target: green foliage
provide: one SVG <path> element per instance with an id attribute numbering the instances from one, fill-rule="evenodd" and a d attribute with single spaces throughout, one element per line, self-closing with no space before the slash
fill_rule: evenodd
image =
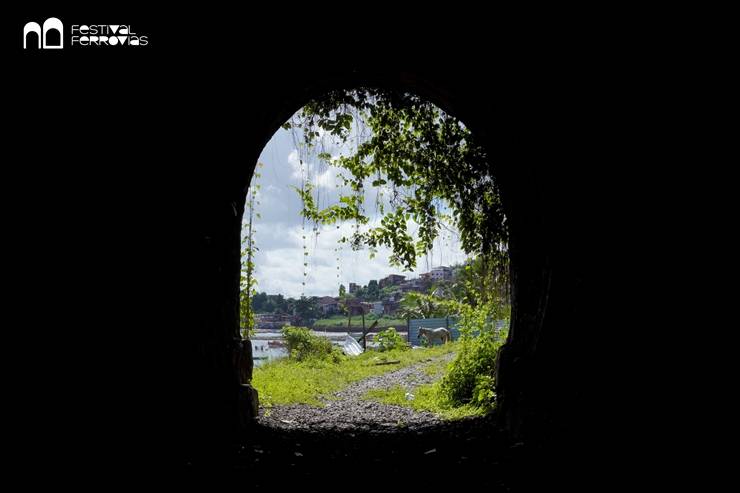
<path id="1" fill-rule="evenodd" d="M 406 320 L 394 317 L 378 316 L 371 313 L 365 315 L 365 324 L 367 328 L 373 321 L 378 321 L 378 327 L 380 328 L 392 326 L 405 326 Z M 314 324 L 314 327 L 347 327 L 348 324 L 346 316 L 338 315 L 317 320 Z M 355 316 L 351 322 L 351 329 L 358 329 L 362 328 L 362 321 L 360 317 Z"/>
<path id="2" fill-rule="evenodd" d="M 510 302 L 510 294 L 509 263 L 507 255 L 498 255 L 494 256 L 478 256 L 467 260 L 465 264 L 456 268 L 455 280 L 444 287 L 447 297 L 474 306 L 481 302 L 492 301 L 498 304 L 503 310 L 501 316 L 505 318 Z"/>
<path id="3" fill-rule="evenodd" d="M 367 296 L 368 300 L 373 300 L 371 301 L 379 300 L 380 293 L 378 281 L 376 280 L 370 280 L 366 288 L 367 292 Z"/>
<path id="4" fill-rule="evenodd" d="M 330 340 L 324 337 L 314 335 L 308 328 L 285 325 L 281 331 L 287 343 L 290 358 L 300 361 L 313 360 L 322 360 L 334 363 L 338 363 L 343 359 L 343 355 L 340 350 L 332 345 Z"/>
<path id="5" fill-rule="evenodd" d="M 436 297 L 412 291 L 407 293 L 401 301 L 401 310 L 399 315 L 408 318 L 416 319 L 421 318 L 434 318 L 447 316 L 449 312 L 446 305 L 440 303 Z"/>
<path id="6" fill-rule="evenodd" d="M 387 329 L 378 333 L 374 339 L 379 345 L 378 350 L 382 352 L 397 349 L 405 350 L 410 348 L 401 335 L 392 327 Z"/>
<path id="7" fill-rule="evenodd" d="M 310 298 L 303 296 L 294 302 L 294 311 L 296 316 L 300 319 L 300 323 L 307 324 L 311 323 L 320 316 L 320 310 L 316 298 Z"/>
<path id="8" fill-rule="evenodd" d="M 401 363 L 390 365 L 376 365 L 378 354 L 372 350 L 355 357 L 346 357 L 336 364 L 325 359 L 309 358 L 302 361 L 290 358 L 285 358 L 271 361 L 255 369 L 252 383 L 259 392 L 261 403 L 265 406 L 291 404 L 307 404 L 322 407 L 322 398 L 327 398 L 333 393 L 341 390 L 352 383 L 369 377 L 382 374 L 422 362 L 429 358 L 437 358 L 456 350 L 457 344 L 453 343 L 426 350 L 405 351 L 401 350 L 392 350 L 381 354 L 388 360 L 397 360 Z"/>
<path id="9" fill-rule="evenodd" d="M 260 293 L 255 293 L 252 299 L 252 308 L 255 313 L 269 313 L 274 312 L 275 307 L 265 292 Z"/>
<path id="10" fill-rule="evenodd" d="M 484 332 L 478 336 L 462 340 L 460 350 L 450 367 L 447 374 L 442 379 L 440 388 L 442 393 L 449 402 L 454 405 L 461 405 L 470 404 L 487 407 L 492 406 L 495 399 L 493 377 L 494 379 L 495 362 L 500 344 L 490 332 Z"/>
<path id="11" fill-rule="evenodd" d="M 292 313 L 295 302 L 295 300 L 291 298 L 286 299 L 282 294 L 272 295 L 271 296 L 264 292 L 260 293 L 256 293 L 252 298 L 252 306 L 255 313 L 274 313 L 285 314 Z"/>
<path id="12" fill-rule="evenodd" d="M 338 305 L 341 312 L 349 316 L 351 316 L 354 312 L 352 307 L 355 306 L 357 301 L 354 295 L 349 293 L 350 292 L 345 291 L 345 294 L 341 296 Z M 340 286 L 340 293 L 341 291 L 341 284 Z"/>
<path id="13" fill-rule="evenodd" d="M 257 281 L 254 275 L 254 256 L 259 249 L 256 245 L 255 236 L 254 222 L 260 218 L 257 208 L 260 204 L 258 197 L 261 186 L 258 182 L 261 174 L 255 170 L 247 196 L 245 208 L 245 218 L 246 234 L 242 240 L 242 249 L 241 254 L 242 262 L 240 274 L 239 312 L 241 333 L 242 337 L 249 337 L 255 331 L 254 310 L 252 304 L 252 299 L 256 292 Z M 264 165 L 257 162 L 257 169 L 261 169 Z"/>
<path id="14" fill-rule="evenodd" d="M 252 309 L 254 313 L 264 313 L 295 314 L 300 320 L 299 324 L 308 325 L 314 320 L 318 318 L 321 314 L 316 297 L 285 298 L 282 294 L 274 295 L 269 295 L 263 292 L 261 293 L 256 293 L 252 296 L 251 303 Z"/>
<path id="15" fill-rule="evenodd" d="M 471 402 L 474 406 L 484 409 L 492 409 L 495 403 L 495 378 L 491 375 L 479 375 L 476 379 L 476 384 L 473 390 L 473 394 Z"/>
<path id="16" fill-rule="evenodd" d="M 441 391 L 450 402 L 455 405 L 471 404 L 487 408 L 493 407 L 495 399 L 495 363 L 499 349 L 508 336 L 508 329 L 499 330 L 495 325 L 497 320 L 508 320 L 508 305 L 503 305 L 493 300 L 483 301 L 479 295 L 474 305 L 455 301 L 449 301 L 445 303 L 457 312 L 460 335 L 460 349 L 441 383 Z"/>
<path id="17" fill-rule="evenodd" d="M 429 252 L 440 231 L 451 226 L 458 230 L 463 250 L 475 258 L 462 268 L 459 279 L 436 292 L 438 296 L 414 293 L 404 298 L 403 316 L 416 318 L 452 315 L 457 317 L 461 336 L 456 357 L 440 382 L 421 391 L 427 398 L 414 400 L 415 405 L 426 405 L 451 412 L 482 412 L 495 405 L 494 368 L 498 349 L 506 337 L 506 331 L 497 331 L 494 322 L 509 319 L 508 227 L 492 166 L 485 151 L 461 122 L 433 105 L 413 95 L 383 90 L 362 89 L 334 91 L 320 100 L 311 101 L 283 127 L 300 132 L 306 149 L 318 148 L 320 133 L 331 136 L 349 153 L 337 156 L 321 151 L 316 158 L 340 169 L 344 187 L 337 202 L 321 209 L 318 193 L 307 179 L 296 189 L 303 203 L 302 217 L 317 224 L 332 224 L 351 220 L 356 226 L 353 237 L 341 239 L 356 249 L 369 246 L 371 254 L 383 245 L 391 250 L 390 262 L 409 270 L 415 268 L 417 257 Z M 285 394 L 292 393 L 288 400 L 316 398 L 316 394 L 368 375 L 368 367 L 359 366 L 368 353 L 333 364 L 324 355 L 327 351 L 304 333 L 296 333 L 294 357 L 279 364 L 269 364 L 255 372 L 256 377 L 279 371 L 282 385 L 288 375 L 302 375 Z M 391 206 L 386 209 L 385 201 L 377 201 L 381 221 L 371 226 L 364 204 L 365 188 L 375 186 Z M 388 350 L 385 354 L 427 355 L 439 348 L 417 351 Z M 357 292 L 358 300 L 375 296 L 376 285 Z M 363 138 L 354 139 L 351 129 L 364 126 Z M 339 367 L 352 369 L 351 378 L 336 373 Z M 344 305 L 350 302 L 344 286 L 339 286 Z M 376 296 L 385 296 L 398 288 L 385 287 Z M 271 388 L 267 393 L 269 401 L 281 392 Z"/>
<path id="18" fill-rule="evenodd" d="M 462 286 L 462 295 L 459 300 L 453 291 L 450 297 L 439 297 L 417 293 L 407 298 L 416 305 L 428 304 L 435 307 L 438 312 L 457 317 L 457 326 L 460 332 L 459 350 L 440 383 L 440 395 L 453 407 L 468 405 L 489 409 L 493 407 L 495 400 L 495 364 L 499 349 L 508 335 L 508 322 L 511 313 L 506 291 L 497 289 L 493 278 L 482 280 L 475 274 L 486 270 L 479 263 L 476 267 L 474 262 L 465 267 L 466 271 L 461 276 L 459 282 Z M 504 321 L 504 328 L 500 329 L 496 326 L 497 321 Z"/>
<path id="19" fill-rule="evenodd" d="M 393 295 L 395 293 L 400 289 L 396 286 L 387 286 L 380 289 L 379 297 L 382 299 L 386 298 Z"/>
<path id="20" fill-rule="evenodd" d="M 419 411 L 425 411 L 434 413 L 448 420 L 455 420 L 473 416 L 479 416 L 485 414 L 487 409 L 471 404 L 467 404 L 455 406 L 449 402 L 441 392 L 439 382 L 419 386 L 410 391 L 401 386 L 395 386 L 389 389 L 373 389 L 364 394 L 362 399 L 377 401 L 387 404 L 410 408 Z"/>
<path id="21" fill-rule="evenodd" d="M 319 224 L 333 224 L 338 221 L 353 221 L 358 225 L 368 225 L 369 219 L 363 209 L 365 186 L 382 187 L 389 191 L 391 210 L 386 211 L 380 202 L 381 224 L 364 230 L 357 229 L 351 240 L 353 248 L 388 246 L 391 250 L 391 262 L 409 270 L 415 267 L 417 257 L 429 252 L 441 229 L 449 221 L 459 232 L 463 250 L 472 254 L 505 256 L 508 239 L 508 229 L 496 182 L 485 150 L 477 143 L 469 130 L 458 120 L 430 103 L 410 94 L 371 89 L 333 91 L 322 99 L 310 102 L 283 127 L 301 130 L 306 147 L 316 147 L 321 130 L 343 144 L 347 144 L 354 124 L 370 129 L 370 137 L 358 143 L 354 152 L 333 158 L 327 153 L 319 153 L 317 158 L 348 173 L 342 175 L 349 192 L 340 196 L 338 202 L 323 209 L 318 209 L 310 183 L 298 190 L 304 205 L 302 216 Z M 418 225 L 415 236 L 410 233 L 409 220 Z"/>

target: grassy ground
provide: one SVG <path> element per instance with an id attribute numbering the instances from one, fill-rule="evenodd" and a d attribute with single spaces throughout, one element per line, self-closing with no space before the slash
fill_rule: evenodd
<path id="1" fill-rule="evenodd" d="M 439 382 L 420 386 L 412 391 L 413 397 L 410 401 L 407 397 L 407 391 L 402 387 L 398 386 L 388 389 L 371 390 L 365 394 L 364 398 L 368 400 L 373 400 L 388 404 L 411 408 L 418 411 L 428 411 L 439 415 L 446 419 L 453 420 L 471 416 L 485 415 L 485 411 L 480 408 L 468 405 L 457 407 L 451 406 L 441 395 L 439 388 Z"/>
<path id="2" fill-rule="evenodd" d="M 305 404 L 321 406 L 320 398 L 342 389 L 352 383 L 368 377 L 392 371 L 455 351 L 458 343 L 452 343 L 425 349 L 399 350 L 384 352 L 369 351 L 355 357 L 348 357 L 338 364 L 322 361 L 310 361 L 300 362 L 288 359 L 275 360 L 255 369 L 252 383 L 259 392 L 261 402 L 263 406 L 287 404 Z M 375 365 L 382 360 L 389 361 L 400 360 L 399 364 Z"/>
<path id="3" fill-rule="evenodd" d="M 406 324 L 407 323 L 405 319 L 390 318 L 385 316 L 379 317 L 372 315 L 365 315 L 365 325 L 369 327 L 374 321 L 378 320 L 378 326 L 383 327 L 393 326 L 398 330 L 405 330 Z M 348 322 L 348 317 L 346 316 L 339 315 L 332 317 L 317 320 L 314 324 L 314 326 L 340 327 L 346 327 Z M 361 316 L 353 316 L 351 327 L 354 328 L 362 328 L 362 320 Z"/>
<path id="4" fill-rule="evenodd" d="M 479 408 L 471 406 L 453 407 L 443 398 L 439 388 L 439 382 L 422 385 L 412 391 L 413 397 L 410 401 L 407 397 L 407 390 L 400 386 L 387 389 L 372 390 L 366 393 L 364 399 L 373 400 L 388 404 L 411 408 L 418 411 L 428 411 L 439 415 L 446 419 L 452 420 L 472 416 L 481 415 L 486 413 Z M 424 367 L 424 371 L 431 376 L 442 378 L 450 362 L 443 360 L 437 360 Z"/>

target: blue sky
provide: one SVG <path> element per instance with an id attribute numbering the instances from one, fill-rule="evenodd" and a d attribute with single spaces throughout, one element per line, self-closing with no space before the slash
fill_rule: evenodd
<path id="1" fill-rule="evenodd" d="M 318 234 L 313 233 L 313 224 L 305 223 L 306 246 L 309 254 L 305 289 L 302 285 L 304 232 L 300 212 L 302 205 L 293 186 L 300 187 L 302 172 L 300 162 L 301 154 L 296 147 L 291 131 L 280 129 L 264 148 L 259 160 L 264 165 L 259 180 L 262 189 L 256 196 L 260 203 L 255 210 L 262 215 L 254 224 L 254 238 L 259 249 L 255 258 L 258 291 L 294 297 L 300 296 L 302 292 L 307 296 L 336 296 L 340 282 L 346 286 L 352 281 L 363 285 L 372 279 L 379 279 L 393 273 L 414 277 L 438 265 L 450 265 L 465 260 L 465 255 L 460 249 L 456 234 L 446 232 L 436 241 L 434 252 L 417 260 L 417 269 L 410 273 L 388 264 L 389 249 L 380 248 L 375 258 L 370 259 L 368 250 L 352 251 L 348 244 L 340 245 L 338 241 L 342 235 L 350 235 L 355 224 L 345 224 L 319 227 Z M 339 169 L 325 164 L 317 165 L 309 159 L 303 170 L 303 177 L 308 176 L 314 184 L 321 208 L 335 202 L 338 196 Z M 379 190 L 368 186 L 365 198 L 367 212 L 373 221 L 380 220 L 375 205 Z M 326 151 L 334 155 L 342 151 L 326 138 Z M 314 169 L 306 170 L 311 165 Z"/>

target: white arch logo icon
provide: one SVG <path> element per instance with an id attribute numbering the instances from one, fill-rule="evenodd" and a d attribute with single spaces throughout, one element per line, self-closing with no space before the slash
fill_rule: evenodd
<path id="1" fill-rule="evenodd" d="M 43 28 L 37 22 L 29 22 L 24 26 L 23 33 L 23 47 L 27 50 L 28 35 L 35 32 L 37 41 L 37 49 L 41 49 L 43 43 L 43 49 L 63 49 L 63 23 L 58 18 L 50 17 L 43 24 Z M 49 39 L 50 32 L 54 36 L 59 37 Z"/>

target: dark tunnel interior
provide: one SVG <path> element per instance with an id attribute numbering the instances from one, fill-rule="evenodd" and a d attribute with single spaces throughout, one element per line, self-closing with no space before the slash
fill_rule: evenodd
<path id="1" fill-rule="evenodd" d="M 391 55 L 323 66 L 305 61 L 282 63 L 279 47 L 232 36 L 179 46 L 170 42 L 153 43 L 148 51 L 121 50 L 111 55 L 68 49 L 21 58 L 14 83 L 24 102 L 15 119 L 26 165 L 8 169 L 4 201 L 8 230 L 7 255 L 19 269 L 7 278 L 14 285 L 12 302 L 28 329 L 11 333 L 14 367 L 19 417 L 29 431 L 17 447 L 18 455 L 62 458 L 115 468 L 187 471 L 221 469 L 255 478 L 292 453 L 291 443 L 331 455 L 352 474 L 366 466 L 400 475 L 430 467 L 489 472 L 487 485 L 513 489 L 582 481 L 609 481 L 620 441 L 611 394 L 622 392 L 614 380 L 610 306 L 616 283 L 611 254 L 603 245 L 605 224 L 611 224 L 610 177 L 620 160 L 614 136 L 622 122 L 608 117 L 621 104 L 612 90 L 618 81 L 603 78 L 610 69 L 589 63 L 594 54 L 586 49 L 535 49 L 528 43 L 505 51 L 493 37 L 472 40 L 474 52 L 452 44 L 448 51 L 415 63 Z M 442 435 L 374 437 L 273 435 L 253 424 L 254 395 L 249 384 L 252 351 L 237 337 L 239 246 L 246 191 L 260 151 L 280 125 L 308 100 L 334 88 L 383 87 L 415 92 L 462 120 L 482 141 L 495 164 L 511 229 L 512 318 L 509 340 L 497 362 L 498 409 L 478 428 L 453 427 Z M 293 466 L 292 479 L 323 477 L 318 460 Z M 275 442 L 275 460 L 244 452 L 251 443 Z M 409 447 L 429 447 L 448 451 L 435 458 L 408 455 Z M 152 21 L 139 24 L 164 39 L 173 32 Z M 58 125 L 47 127 L 41 113 L 56 115 Z M 464 449 L 468 465 L 455 462 Z"/>

